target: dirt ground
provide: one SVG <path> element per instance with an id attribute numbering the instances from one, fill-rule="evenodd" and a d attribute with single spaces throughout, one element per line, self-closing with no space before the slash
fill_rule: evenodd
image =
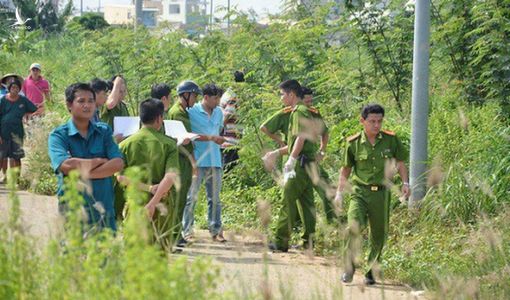
<path id="1" fill-rule="evenodd" d="M 414 291 L 406 287 L 385 282 L 368 287 L 363 284 L 363 277 L 360 273 L 356 275 L 352 284 L 345 285 L 340 282 L 341 269 L 336 266 L 336 262 L 301 251 L 292 250 L 287 253 L 273 253 L 265 250 L 263 237 L 256 233 L 247 232 L 242 234 L 237 234 L 226 232 L 227 243 L 222 244 L 213 242 L 206 231 L 197 231 L 195 242 L 181 253 L 176 255 L 187 255 L 191 260 L 199 256 L 209 256 L 218 264 L 222 275 L 218 289 L 222 293 L 228 293 L 240 299 L 253 298 L 262 299 L 264 294 L 275 299 L 411 299 L 424 299 L 422 292 Z M 62 224 L 57 211 L 57 201 L 55 197 L 36 195 L 21 191 L 17 193 L 20 199 L 21 215 L 22 221 L 29 233 L 41 240 L 43 244 L 56 235 Z M 9 207 L 6 188 L 0 184 L 0 222 L 4 222 L 8 219 Z"/>

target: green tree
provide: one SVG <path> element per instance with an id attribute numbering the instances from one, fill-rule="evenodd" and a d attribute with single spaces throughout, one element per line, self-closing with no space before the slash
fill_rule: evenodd
<path id="1" fill-rule="evenodd" d="M 109 26 L 108 22 L 105 20 L 103 16 L 97 13 L 89 12 L 83 14 L 83 16 L 81 16 L 73 18 L 69 25 L 74 26 L 71 24 L 79 24 L 79 26 L 85 29 L 90 30 L 100 30 L 105 28 Z"/>
<path id="2" fill-rule="evenodd" d="M 25 24 L 26 29 L 30 30 L 41 29 L 45 32 L 58 32 L 62 30 L 64 25 L 68 18 L 72 13 L 72 0 L 69 0 L 64 8 L 60 13 L 57 6 L 56 8 L 51 1 L 21 0 L 13 0 L 14 5 L 16 6 L 23 20 L 28 20 Z"/>

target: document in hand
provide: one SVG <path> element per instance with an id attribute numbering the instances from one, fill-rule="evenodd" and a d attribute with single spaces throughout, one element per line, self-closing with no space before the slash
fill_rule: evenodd
<path id="1" fill-rule="evenodd" d="M 165 132 L 166 135 L 171 137 L 177 139 L 177 144 L 179 145 L 187 138 L 193 141 L 194 140 L 199 137 L 198 136 L 198 135 L 193 133 L 187 132 L 187 131 L 184 125 L 181 121 L 173 120 L 164 120 Z"/>
<path id="2" fill-rule="evenodd" d="M 122 136 L 126 137 L 131 135 L 138 131 L 140 128 L 140 118 L 138 117 L 114 117 L 113 125 L 114 129 L 114 135 L 122 134 Z"/>

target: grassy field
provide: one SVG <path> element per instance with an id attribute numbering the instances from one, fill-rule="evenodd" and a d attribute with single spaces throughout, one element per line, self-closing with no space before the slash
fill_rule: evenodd
<path id="1" fill-rule="evenodd" d="M 108 78 L 119 72 L 127 78 L 130 111 L 137 114 L 137 103 L 146 98 L 153 83 L 164 82 L 174 86 L 183 79 L 191 78 L 202 84 L 214 82 L 224 87 L 233 87 L 241 100 L 241 122 L 244 126 L 239 165 L 225 176 L 222 194 L 225 226 L 231 229 L 242 228 L 263 229 L 257 213 L 257 202 L 264 200 L 271 204 L 271 229 L 275 225 L 281 200 L 279 188 L 263 168 L 260 159 L 264 150 L 276 147 L 258 132 L 258 127 L 266 117 L 281 106 L 276 85 L 286 78 L 296 78 L 316 91 L 316 105 L 321 111 L 330 129 L 331 139 L 324 165 L 333 179 L 337 179 L 344 138 L 360 130 L 358 115 L 361 104 L 378 101 L 388 109 L 384 127 L 396 132 L 408 147 L 410 138 L 410 79 L 412 36 L 401 30 L 409 25 L 409 17 L 403 13 L 385 28 L 383 34 L 367 31 L 354 23 L 328 24 L 321 19 L 323 15 L 303 17 L 294 23 L 275 23 L 266 28 L 260 28 L 242 16 L 238 17 L 232 35 L 214 31 L 200 38 L 187 36 L 183 33 L 112 28 L 96 31 L 68 28 L 63 33 L 46 36 L 35 33 L 20 35 L 18 39 L 6 41 L 0 53 L 0 71 L 26 74 L 26 67 L 36 61 L 43 65 L 43 74 L 52 84 L 52 99 L 47 104 L 47 116 L 28 125 L 26 143 L 27 155 L 21 181 L 24 187 L 43 194 L 54 194 L 56 181 L 49 166 L 46 141 L 49 131 L 68 117 L 62 94 L 66 86 L 77 81 L 88 81 L 94 77 Z M 498 81 L 486 77 L 503 67 L 491 64 L 483 65 L 487 82 L 478 82 L 469 78 L 481 64 L 464 64 L 465 75 L 461 81 L 455 62 L 463 53 L 462 47 L 450 47 L 444 38 L 451 29 L 447 20 L 433 27 L 430 88 L 429 141 L 430 170 L 428 174 L 429 191 L 417 211 L 410 211 L 394 197 L 390 234 L 382 267 L 384 276 L 413 287 L 430 289 L 439 298 L 510 298 L 510 243 L 509 194 L 510 188 L 510 132 L 505 96 L 496 93 Z M 154 249 L 145 251 L 145 245 L 132 234 L 133 241 L 76 242 L 65 256 L 56 243 L 40 265 L 39 257 L 27 252 L 31 246 L 9 236 L 14 228 L 2 227 L 1 243 L 0 248 L 1 271 L 0 282 L 9 282 L 7 290 L 1 287 L 0 298 L 31 296 L 61 284 L 68 275 L 73 279 L 55 297 L 65 298 L 78 291 L 83 299 L 101 293 L 114 297 L 157 296 L 171 287 L 143 286 L 135 276 L 140 273 L 146 274 L 156 262 Z M 341 257 L 344 223 L 333 226 L 326 225 L 320 207 L 316 250 L 323 255 Z M 206 280 L 206 284 L 189 291 L 208 298 L 206 262 L 188 268 L 177 261 L 172 269 L 160 269 L 153 276 L 169 276 L 181 280 Z M 107 283 L 133 282 L 132 291 L 107 291 Z M 50 266 L 57 266 L 59 271 L 44 283 L 36 279 Z M 246 83 L 232 83 L 232 72 L 241 69 L 246 73 Z M 331 36 L 342 32 L 344 43 L 331 44 Z M 97 271 L 105 256 L 110 262 L 103 273 Z M 124 254 L 111 260 L 109 249 L 116 249 Z M 206 208 L 202 200 L 196 216 L 204 216 Z M 85 258 L 85 263 L 78 265 L 68 256 Z M 122 272 L 128 263 L 135 263 L 133 272 Z M 181 42 L 186 37 L 197 42 L 194 46 Z M 140 262 L 130 262 L 130 257 L 144 257 Z M 476 84 L 478 95 L 469 88 Z M 439 6 L 439 13 L 443 15 L 445 6 Z M 95 258 L 89 253 L 103 253 Z"/>

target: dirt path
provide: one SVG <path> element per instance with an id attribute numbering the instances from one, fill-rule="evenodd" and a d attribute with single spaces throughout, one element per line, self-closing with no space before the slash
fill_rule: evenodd
<path id="1" fill-rule="evenodd" d="M 221 269 L 222 279 L 218 288 L 220 292 L 233 294 L 240 299 L 252 298 L 255 294 L 257 299 L 262 299 L 261 295 L 270 293 L 275 299 L 423 299 L 423 297 L 405 287 L 388 283 L 380 284 L 370 287 L 363 286 L 363 277 L 359 275 L 355 276 L 353 284 L 343 285 L 340 281 L 341 269 L 335 266 L 335 262 L 299 251 L 292 250 L 287 253 L 273 253 L 266 251 L 261 237 L 254 233 L 236 234 L 227 232 L 226 236 L 229 242 L 222 244 L 212 242 L 206 231 L 196 231 L 196 241 L 179 255 L 186 255 L 191 259 L 200 256 L 211 256 Z M 27 192 L 19 192 L 22 222 L 30 233 L 45 242 L 57 234 L 60 220 L 57 211 L 57 202 L 55 197 L 34 195 Z M 9 206 L 5 187 L 0 185 L 0 222 L 5 222 L 8 218 Z"/>

